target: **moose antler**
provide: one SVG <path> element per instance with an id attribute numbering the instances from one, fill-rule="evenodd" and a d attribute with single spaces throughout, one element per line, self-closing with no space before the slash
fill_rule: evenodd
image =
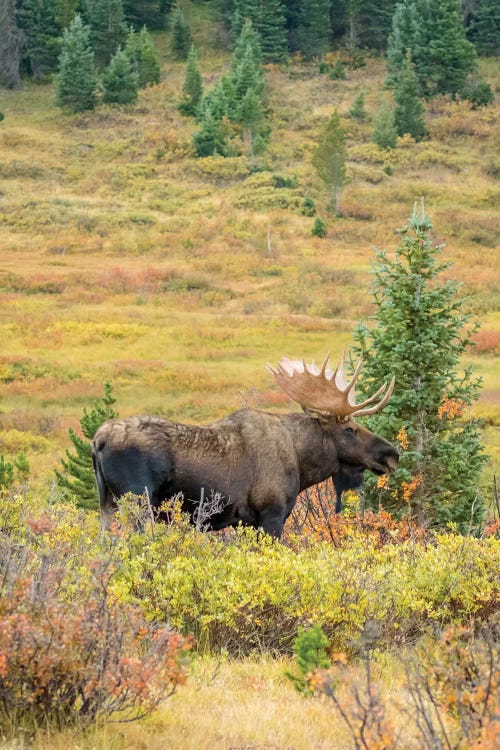
<path id="1" fill-rule="evenodd" d="M 333 371 L 330 366 L 328 353 L 320 369 L 314 364 L 306 365 L 305 361 L 291 360 L 283 357 L 276 369 L 270 365 L 266 366 L 282 390 L 303 407 L 314 411 L 326 413 L 339 417 L 358 416 L 376 413 L 385 406 L 392 394 L 395 382 L 394 377 L 387 388 L 387 382 L 373 395 L 361 403 L 356 404 L 355 393 L 355 384 L 361 368 L 362 358 L 356 367 L 351 382 L 347 381 L 344 372 L 344 354 L 338 367 Z M 381 400 L 377 404 L 373 403 L 382 396 Z"/>

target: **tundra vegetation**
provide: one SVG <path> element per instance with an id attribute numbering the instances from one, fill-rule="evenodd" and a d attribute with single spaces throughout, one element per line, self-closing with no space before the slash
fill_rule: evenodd
<path id="1" fill-rule="evenodd" d="M 444 748 L 494 750 L 498 734 L 498 499 L 493 478 L 500 454 L 498 401 L 500 374 L 495 361 L 500 345 L 498 270 L 498 8 L 488 0 L 464 4 L 465 28 L 450 3 L 405 2 L 410 14 L 434 13 L 447 40 L 407 38 L 403 14 L 390 20 L 395 3 L 311 3 L 309 16 L 301 3 L 182 2 L 189 38 L 183 56 L 195 45 L 202 87 L 184 87 L 187 63 L 173 51 L 171 2 L 96 2 L 8 0 L 0 8 L 0 178 L 0 339 L 0 621 L 0 734 L 5 748 L 214 748 Z M 210 423 L 245 405 L 279 413 L 291 410 L 290 400 L 274 386 L 263 366 L 286 354 L 316 361 L 330 351 L 333 362 L 357 346 L 365 355 L 367 393 L 394 372 L 403 386 L 371 427 L 393 441 L 397 409 L 403 485 L 381 485 L 345 497 L 345 511 L 336 516 L 331 482 L 303 494 L 279 544 L 247 528 L 203 535 L 183 517 L 175 500 L 164 509 L 170 523 L 151 525 L 148 508 L 125 499 L 109 532 L 101 534 L 97 512 L 76 506 L 94 503 L 87 437 L 110 415 L 152 414 L 192 424 Z M 393 369 L 399 351 L 413 356 L 427 347 L 426 338 L 406 340 L 411 308 L 398 320 L 396 306 L 413 294 L 405 279 L 405 237 L 395 236 L 421 195 L 432 221 L 423 244 L 441 270 L 430 280 L 429 294 L 455 289 L 424 326 L 446 321 L 440 341 L 469 313 L 481 322 L 479 330 L 459 329 L 439 366 L 439 382 L 423 381 L 432 410 L 426 413 L 410 372 Z M 335 110 L 344 137 L 345 173 L 337 216 L 312 158 Z M 201 111 L 180 113 L 178 103 L 220 96 L 219 107 L 242 102 L 229 96 L 238 73 L 246 106 L 212 117 L 226 154 L 196 156 L 194 136 L 207 125 Z M 139 80 L 138 99 L 126 105 L 103 103 L 102 80 L 120 45 Z M 67 38 L 79 10 L 78 42 L 88 59 L 85 102 L 56 103 L 66 61 L 79 47 Z M 395 148 L 374 144 L 374 122 L 384 99 L 394 114 Z M 263 56 L 235 55 L 235 42 L 245 29 L 241 7 L 246 6 Z M 384 51 L 392 34 L 393 59 L 410 60 L 389 91 Z M 113 46 L 102 38 L 104 9 L 114 10 Z M 429 472 L 421 482 L 414 455 L 426 446 Z M 433 77 L 426 48 L 443 63 Z M 393 305 L 381 311 L 369 285 Z M 445 56 L 461 48 L 466 69 Z M 411 421 L 413 397 L 424 421 Z M 458 535 L 448 509 L 459 508 Z M 104 722 L 150 715 L 136 723 Z M 436 506 L 437 490 L 446 493 L 446 505 Z M 415 75 L 425 97 L 415 100 Z M 323 221 L 321 232 L 311 233 L 316 217 Z M 63 90 L 73 98 L 69 73 Z M 69 482 L 54 482 L 56 468 Z M 475 457 L 472 468 L 459 447 Z M 432 520 L 422 525 L 418 507 Z"/>

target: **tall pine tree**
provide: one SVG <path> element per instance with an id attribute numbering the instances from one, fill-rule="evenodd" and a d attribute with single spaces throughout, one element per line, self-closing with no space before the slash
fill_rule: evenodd
<path id="1" fill-rule="evenodd" d="M 496 0 L 479 0 L 476 4 L 472 21 L 470 25 L 468 36 L 475 45 L 480 54 L 489 55 L 500 55 L 500 3 Z"/>
<path id="2" fill-rule="evenodd" d="M 457 282 L 439 278 L 452 264 L 440 260 L 441 247 L 432 244 L 429 236 L 432 226 L 422 207 L 415 209 L 406 227 L 401 230 L 401 241 L 392 260 L 385 251 L 378 252 L 374 269 L 375 278 L 372 295 L 376 310 L 371 325 L 361 324 L 354 333 L 356 354 L 363 356 L 363 369 L 359 384 L 361 395 L 366 397 L 391 376 L 397 377 L 393 397 L 383 411 L 367 419 L 369 428 L 393 442 L 398 439 L 403 448 L 399 467 L 387 486 L 375 478 L 366 476 L 364 494 L 370 506 L 378 507 L 379 502 L 392 513 L 413 515 L 422 525 L 439 527 L 452 522 L 463 532 L 480 528 L 484 507 L 479 487 L 479 478 L 485 459 L 480 440 L 480 425 L 468 411 L 479 395 L 480 380 L 473 377 L 470 368 L 459 373 L 459 362 L 475 329 L 468 314 L 464 313 L 464 300 L 459 296 Z"/>
<path id="3" fill-rule="evenodd" d="M 330 21 L 331 0 L 310 0 L 310 2 L 302 3 L 297 34 L 299 47 L 306 60 L 315 57 L 322 58 L 329 48 L 331 32 Z"/>
<path id="4" fill-rule="evenodd" d="M 69 27 L 64 31 L 61 55 L 59 59 L 59 72 L 56 84 L 56 105 L 63 107 L 67 107 L 75 112 L 94 108 L 96 103 L 97 78 L 94 61 L 94 52 L 90 44 L 90 29 L 84 25 L 80 15 L 76 15 Z"/>
<path id="5" fill-rule="evenodd" d="M 332 193 L 332 200 L 336 216 L 340 215 L 339 197 L 341 189 L 347 182 L 346 165 L 346 154 L 345 135 L 340 122 L 339 113 L 335 110 L 328 122 L 317 147 L 314 152 L 312 162 L 319 176 Z"/>
<path id="6" fill-rule="evenodd" d="M 91 42 L 94 48 L 97 62 L 101 65 L 106 66 L 119 47 L 124 44 L 128 30 L 125 21 L 122 0 L 84 0 L 84 17 L 91 30 Z"/>
<path id="7" fill-rule="evenodd" d="M 20 66 L 22 45 L 23 41 L 23 34 L 18 25 L 16 11 L 16 0 L 3 0 L 0 4 L 0 85 L 15 89 L 20 88 L 21 84 Z"/>
<path id="8" fill-rule="evenodd" d="M 405 62 L 408 51 L 410 51 L 422 94 L 427 97 L 439 94 L 449 93 L 456 96 L 462 89 L 467 76 L 474 67 L 475 61 L 475 51 L 473 45 L 466 39 L 458 0 L 403 0 L 397 5 L 393 18 L 393 23 L 388 45 L 388 83 L 395 87 L 405 67 Z"/>
<path id="9" fill-rule="evenodd" d="M 250 21 L 254 30 L 258 37 L 263 62 L 281 62 L 287 59 L 287 36 L 285 12 L 282 0 L 235 0 L 232 16 L 231 29 L 234 38 L 239 39 L 246 21 Z"/>
<path id="10" fill-rule="evenodd" d="M 186 20 L 181 6 L 177 5 L 173 13 L 171 24 L 171 49 L 176 59 L 181 60 L 186 60 L 188 56 L 191 45 L 191 30 Z"/>
<path id="11" fill-rule="evenodd" d="M 60 53 L 60 38 L 63 30 L 57 20 L 58 6 L 56 0 L 24 0 L 19 8 L 18 16 L 19 24 L 24 31 L 25 39 L 24 51 L 26 60 L 33 78 L 38 79 L 43 79 L 50 73 L 57 69 L 58 57 Z"/>

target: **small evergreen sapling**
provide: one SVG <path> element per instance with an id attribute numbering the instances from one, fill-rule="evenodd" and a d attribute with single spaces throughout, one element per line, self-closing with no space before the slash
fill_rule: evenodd
<path id="1" fill-rule="evenodd" d="M 104 383 L 104 397 L 95 402 L 94 406 L 88 412 L 85 408 L 80 423 L 83 436 L 81 439 L 71 428 L 68 435 L 74 447 L 74 452 L 66 451 L 66 459 L 62 459 L 62 471 L 56 470 L 56 476 L 58 484 L 65 499 L 69 499 L 84 509 L 96 509 L 98 505 L 98 499 L 92 460 L 91 447 L 91 441 L 97 430 L 106 420 L 118 417 L 118 415 L 114 408 L 116 401 L 112 394 L 112 386 L 108 383 Z"/>
<path id="2" fill-rule="evenodd" d="M 328 640 L 320 625 L 316 624 L 310 628 L 299 628 L 298 633 L 293 644 L 293 648 L 296 658 L 296 663 L 299 670 L 299 676 L 288 672 L 285 674 L 294 683 L 297 690 L 304 695 L 311 695 L 310 678 L 315 669 L 326 669 L 331 666 L 326 651 L 328 644 Z"/>
<path id="3" fill-rule="evenodd" d="M 196 116 L 198 112 L 198 108 L 202 97 L 202 81 L 200 72 L 198 66 L 198 58 L 196 46 L 192 45 L 188 55 L 185 78 L 182 90 L 183 98 L 178 106 L 179 111 L 186 116 Z"/>
<path id="4" fill-rule="evenodd" d="M 380 107 L 374 122 L 373 141 L 382 148 L 391 149 L 396 147 L 397 143 L 397 132 L 394 121 L 394 110 L 389 102 L 383 101 Z"/>

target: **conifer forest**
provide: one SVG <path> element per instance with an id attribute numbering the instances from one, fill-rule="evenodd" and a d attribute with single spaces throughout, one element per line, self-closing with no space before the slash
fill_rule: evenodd
<path id="1" fill-rule="evenodd" d="M 0 750 L 485 750 L 500 747 L 500 252 L 500 5 L 488 0 L 0 0 Z"/>

